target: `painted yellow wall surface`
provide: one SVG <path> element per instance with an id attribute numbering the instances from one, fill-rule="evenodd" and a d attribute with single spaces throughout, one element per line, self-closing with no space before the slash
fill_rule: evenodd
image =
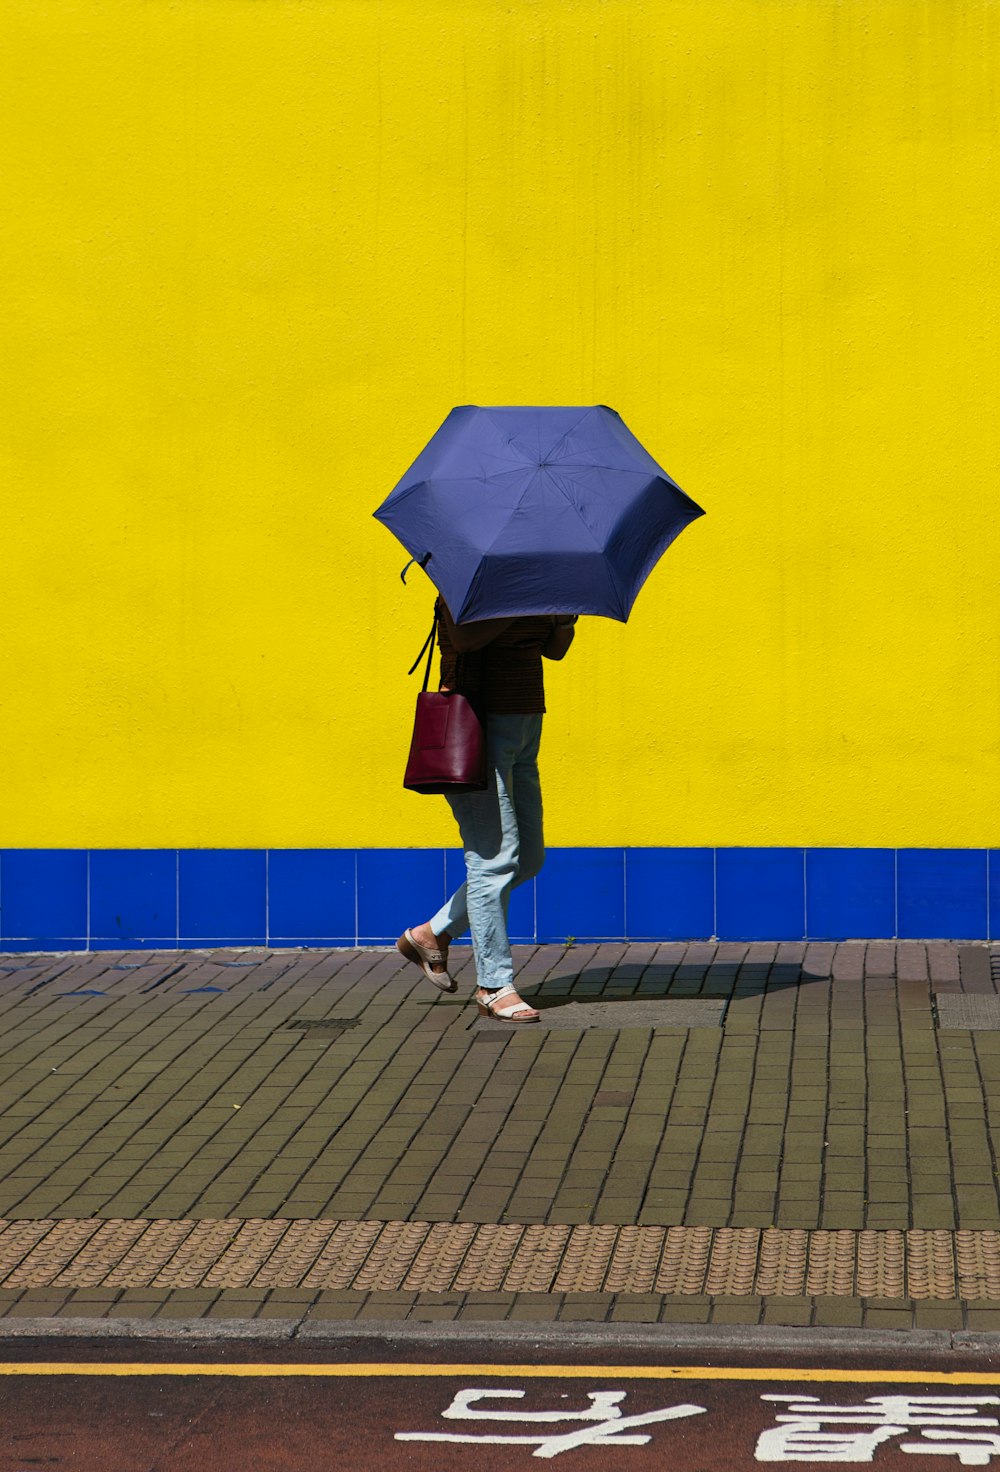
<path id="1" fill-rule="evenodd" d="M 610 404 L 708 515 L 681 536 L 643 590 L 629 625 L 582 621 L 571 657 L 547 668 L 550 711 L 542 757 L 551 844 L 995 845 L 1000 779 L 998 200 L 999 0 L 5 0 L 0 15 L 3 198 L 1 843 L 14 846 L 414 846 L 454 842 L 447 805 L 400 788 L 416 683 L 404 675 L 429 625 L 432 590 L 421 573 L 400 584 L 404 553 L 371 514 L 454 404 Z"/>

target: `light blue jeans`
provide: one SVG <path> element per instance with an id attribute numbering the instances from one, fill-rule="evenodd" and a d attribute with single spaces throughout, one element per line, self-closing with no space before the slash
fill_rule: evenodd
<path id="1" fill-rule="evenodd" d="M 513 985 L 513 965 L 507 927 L 510 890 L 538 874 L 544 859 L 542 802 L 537 762 L 543 715 L 489 715 L 486 719 L 487 748 L 490 782 L 486 791 L 449 795 L 448 801 L 457 820 L 465 851 L 467 879 L 430 922 L 436 935 L 446 932 L 454 938 L 470 928 L 479 987 L 492 990 Z"/>

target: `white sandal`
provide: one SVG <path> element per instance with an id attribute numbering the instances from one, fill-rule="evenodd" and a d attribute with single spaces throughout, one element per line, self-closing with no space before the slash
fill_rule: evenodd
<path id="1" fill-rule="evenodd" d="M 407 929 L 396 943 L 397 949 L 406 959 L 418 965 L 428 979 L 442 992 L 454 992 L 457 988 L 457 981 L 449 975 L 447 968 L 447 948 L 442 949 L 425 947 L 415 940 L 411 930 Z"/>
<path id="2" fill-rule="evenodd" d="M 478 1011 L 483 1016 L 491 1016 L 498 1020 L 515 1023 L 533 1023 L 539 1020 L 540 1014 L 522 1000 L 513 986 L 507 986 L 492 992 L 484 988 L 479 988 L 476 995 Z"/>

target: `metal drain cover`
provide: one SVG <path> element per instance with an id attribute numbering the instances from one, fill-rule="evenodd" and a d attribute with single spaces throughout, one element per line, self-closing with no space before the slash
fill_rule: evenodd
<path id="1" fill-rule="evenodd" d="M 934 994 L 939 1029 L 948 1030 L 990 1030 L 1000 1031 L 1000 995 L 953 994 Z"/>
<path id="2" fill-rule="evenodd" d="M 540 1008 L 540 1022 L 531 1025 L 552 1030 L 579 1030 L 600 1029 L 618 1031 L 633 1028 L 664 1028 L 681 1029 L 721 1026 L 726 1004 L 722 999 L 674 999 L 640 1000 L 626 999 L 618 1001 L 573 1002 Z M 512 1024 L 491 1018 L 479 1017 L 473 1030 L 492 1031 L 499 1030 L 512 1031 Z"/>

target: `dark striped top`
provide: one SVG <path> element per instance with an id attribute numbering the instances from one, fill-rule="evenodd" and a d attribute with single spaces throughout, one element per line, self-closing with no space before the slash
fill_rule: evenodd
<path id="1" fill-rule="evenodd" d="M 541 647 L 552 634 L 553 622 L 550 616 L 518 618 L 481 650 L 457 652 L 452 645 L 444 617 L 438 619 L 438 639 L 441 655 L 441 686 L 461 691 L 479 704 L 485 712 L 499 714 L 522 714 L 545 713 Z"/>

